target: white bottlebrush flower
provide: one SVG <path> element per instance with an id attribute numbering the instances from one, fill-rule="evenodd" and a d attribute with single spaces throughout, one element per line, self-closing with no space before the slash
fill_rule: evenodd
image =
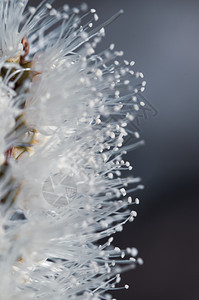
<path id="1" fill-rule="evenodd" d="M 144 90 L 145 84 L 142 73 L 135 73 L 132 69 L 134 62 L 122 61 L 122 51 L 115 51 L 113 44 L 99 55 L 94 52 L 104 33 L 104 26 L 118 16 L 120 12 L 102 26 L 97 27 L 92 24 L 99 19 L 95 10 L 87 11 L 86 4 L 72 9 L 67 5 L 57 10 L 52 7 L 52 1 L 44 1 L 36 8 L 27 6 L 29 0 L 1 0 L 0 5 L 0 116 L 1 120 L 0 139 L 0 154 L 1 158 L 0 179 L 0 300 L 21 299 L 80 299 L 85 300 L 112 299 L 108 291 L 113 289 L 120 280 L 120 273 L 135 267 L 136 263 L 142 263 L 141 259 L 136 260 L 137 252 L 135 248 L 122 250 L 112 245 L 114 233 L 122 231 L 124 224 L 137 216 L 131 206 L 139 203 L 138 199 L 133 200 L 129 194 L 143 186 L 139 184 L 139 178 L 124 175 L 125 170 L 132 170 L 132 165 L 121 156 L 144 142 L 138 140 L 140 135 L 130 126 L 143 103 L 140 93 Z M 124 144 L 129 134 L 132 142 Z"/>

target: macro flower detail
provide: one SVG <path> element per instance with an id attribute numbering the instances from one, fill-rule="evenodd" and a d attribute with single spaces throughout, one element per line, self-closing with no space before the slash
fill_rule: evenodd
<path id="1" fill-rule="evenodd" d="M 133 71 L 134 62 L 122 60 L 123 52 L 115 50 L 113 43 L 99 55 L 95 49 L 105 34 L 105 27 L 123 12 L 120 11 L 104 24 L 97 26 L 98 16 L 94 9 L 88 10 L 86 3 L 76 8 L 71 8 L 66 4 L 58 10 L 52 7 L 53 1 L 43 1 L 36 7 L 28 7 L 28 0 L 0 0 L 0 116 L 1 120 L 0 139 L 0 299 L 8 300 L 15 299 L 25 300 L 32 299 L 80 299 L 84 300 L 113 299 L 109 292 L 120 282 L 120 274 L 142 263 L 142 258 L 137 258 L 137 251 L 134 247 L 123 250 L 113 246 L 113 235 L 117 232 L 121 232 L 125 223 L 133 221 L 137 214 L 133 207 L 140 201 L 129 196 L 132 192 L 143 188 L 139 178 L 132 176 L 132 165 L 124 159 L 126 153 L 144 143 L 130 123 L 136 118 L 140 108 L 145 105 L 141 95 L 146 85 L 142 73 Z"/>

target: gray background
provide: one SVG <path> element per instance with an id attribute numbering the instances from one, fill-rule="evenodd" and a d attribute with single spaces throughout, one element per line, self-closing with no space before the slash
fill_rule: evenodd
<path id="1" fill-rule="evenodd" d="M 136 61 L 135 69 L 144 73 L 147 84 L 145 96 L 158 111 L 158 115 L 143 121 L 140 128 L 142 135 L 146 142 L 146 146 L 139 149 L 130 154 L 129 158 L 134 165 L 134 175 L 141 175 L 146 188 L 143 192 L 135 194 L 142 200 L 138 210 L 138 217 L 133 224 L 127 225 L 123 233 L 115 238 L 120 247 L 134 246 L 138 247 L 140 256 L 144 258 L 145 264 L 134 271 L 123 275 L 123 282 L 131 286 L 130 290 L 114 293 L 118 300 L 147 300 L 179 300 L 199 300 L 199 273 L 198 210 L 199 206 L 198 179 L 199 162 L 198 157 L 199 143 L 198 139 L 199 85 L 199 1 L 195 0 L 104 0 L 87 0 L 89 8 L 96 7 L 101 23 L 111 16 L 120 9 L 124 8 L 125 14 L 106 29 L 106 36 L 100 48 L 105 48 L 113 41 L 118 48 L 124 50 L 127 59 Z M 74 6 L 82 2 L 73 0 L 63 1 L 55 0 L 55 6 L 59 6 L 64 3 Z"/>

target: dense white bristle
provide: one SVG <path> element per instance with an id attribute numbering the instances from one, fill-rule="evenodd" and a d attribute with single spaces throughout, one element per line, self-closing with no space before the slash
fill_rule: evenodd
<path id="1" fill-rule="evenodd" d="M 133 170 L 131 164 L 123 158 L 129 149 L 134 149 L 143 142 L 134 143 L 141 135 L 130 126 L 145 104 L 140 98 L 140 93 L 146 84 L 141 73 L 132 71 L 133 62 L 122 61 L 123 51 L 114 50 L 114 44 L 100 54 L 96 54 L 96 47 L 105 33 L 105 27 L 123 13 L 122 9 L 106 22 L 98 27 L 94 23 L 99 20 L 95 9 L 81 15 L 87 8 L 86 3 L 73 9 L 66 4 L 60 9 L 52 8 L 53 1 L 42 1 L 38 7 L 26 8 L 28 1 L 2 0 L 0 4 L 0 70 L 1 74 L 0 87 L 0 158 L 3 175 L 0 179 L 1 214 L 0 223 L 0 296 L 2 300 L 55 299 L 76 299 L 86 300 L 113 299 L 107 292 L 115 288 L 120 281 L 120 273 L 144 262 L 140 258 L 136 261 L 137 249 L 122 250 L 112 246 L 114 233 L 121 232 L 127 221 L 133 221 L 138 214 L 128 207 L 139 203 L 138 199 L 133 200 L 129 193 L 143 188 L 138 179 L 125 171 Z M 30 50 L 29 55 L 21 43 L 25 36 L 29 42 Z M 29 67 L 22 65 L 26 59 L 32 62 Z M 99 241 L 105 238 L 107 240 L 98 247 Z M 90 21 L 84 23 L 84 17 L 90 17 Z M 129 132 L 132 139 L 127 143 Z"/>

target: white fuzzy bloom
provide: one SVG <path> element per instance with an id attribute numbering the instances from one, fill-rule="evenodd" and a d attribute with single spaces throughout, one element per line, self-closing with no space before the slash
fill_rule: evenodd
<path id="1" fill-rule="evenodd" d="M 104 27 L 108 22 L 97 28 L 94 24 L 98 17 L 94 9 L 87 13 L 85 4 L 78 8 L 71 8 L 67 5 L 56 11 L 52 6 L 53 1 L 42 1 L 38 7 L 26 7 L 29 0 L 1 0 L 0 5 L 0 117 L 1 121 L 0 136 L 0 280 L 0 299 L 5 300 L 52 299 L 80 299 L 85 300 L 112 299 L 108 291 L 113 289 L 120 280 L 120 273 L 136 266 L 137 249 L 121 250 L 112 246 L 112 235 L 123 230 L 123 224 L 136 218 L 136 212 L 129 207 L 139 203 L 138 199 L 134 201 L 128 193 L 143 187 L 139 184 L 139 178 L 123 176 L 125 170 L 131 170 L 132 166 L 122 158 L 123 154 L 143 143 L 128 124 L 137 114 L 140 106 L 139 97 L 143 87 L 142 76 L 138 76 L 132 69 L 133 64 L 121 59 L 123 52 L 114 50 L 113 44 L 102 53 L 96 55 L 95 50 L 104 33 Z M 129 133 L 133 136 L 130 144 L 123 145 Z M 29 42 L 30 49 L 29 54 L 27 49 L 22 39 L 26 37 Z"/>

